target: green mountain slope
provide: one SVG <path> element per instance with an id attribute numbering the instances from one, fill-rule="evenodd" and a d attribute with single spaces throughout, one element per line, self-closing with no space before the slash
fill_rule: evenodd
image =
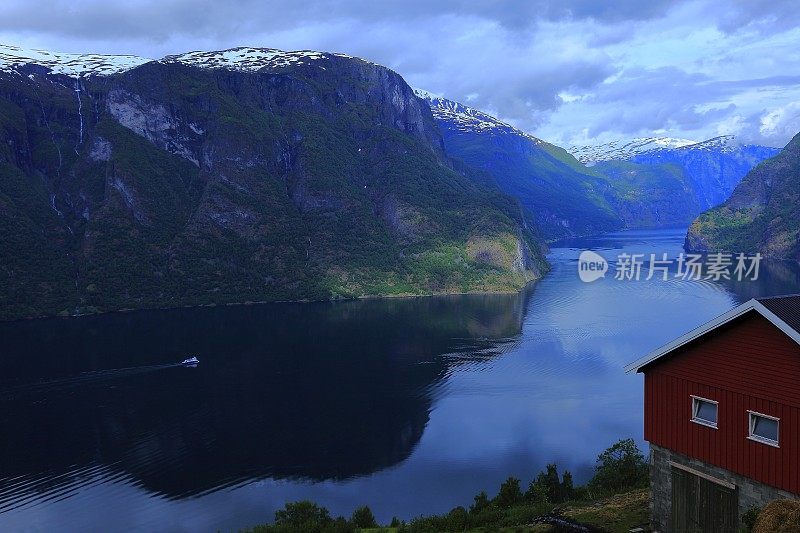
<path id="1" fill-rule="evenodd" d="M 766 256 L 800 260 L 800 134 L 797 134 L 778 155 L 761 163 L 748 173 L 723 205 L 705 212 L 694 221 L 688 231 L 686 242 L 687 249 L 697 251 L 760 252 Z"/>
<path id="2" fill-rule="evenodd" d="M 223 63 L 224 54 L 188 54 L 105 75 L 66 76 L 29 62 L 0 72 L 0 233 L 4 245 L 0 257 L 0 318 L 132 308 L 278 300 L 518 289 L 547 269 L 540 246 L 516 202 L 467 169 L 453 164 L 447 157 L 430 111 L 395 72 L 364 61 L 339 55 L 243 49 L 234 51 L 250 63 Z"/>
<path id="3" fill-rule="evenodd" d="M 688 224 L 701 209 L 690 182 L 681 168 L 675 164 L 647 165 L 620 160 L 599 162 L 590 169 L 603 176 L 612 189 L 606 196 L 614 211 L 627 227 L 653 227 Z"/>
<path id="4" fill-rule="evenodd" d="M 417 94 L 428 102 L 440 127 L 447 152 L 474 167 L 482 169 L 491 175 L 498 188 L 518 199 L 530 218 L 536 221 L 545 240 L 554 240 L 565 237 L 594 234 L 626 228 L 659 226 L 687 223 L 700 211 L 694 190 L 682 169 L 674 165 L 642 164 L 624 161 L 607 161 L 587 167 L 565 150 L 527 134 L 487 114 L 459 103 L 418 90 Z"/>

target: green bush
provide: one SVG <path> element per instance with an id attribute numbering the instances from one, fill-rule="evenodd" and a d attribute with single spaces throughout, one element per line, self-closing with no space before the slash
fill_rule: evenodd
<path id="1" fill-rule="evenodd" d="M 474 497 L 474 503 L 470 507 L 470 513 L 477 514 L 485 510 L 490 507 L 491 503 L 486 492 L 482 491 Z"/>
<path id="2" fill-rule="evenodd" d="M 363 529 L 370 528 L 374 528 L 379 527 L 371 510 L 368 506 L 362 506 L 354 511 L 351 518 L 351 522 L 354 527 Z"/>
<path id="3" fill-rule="evenodd" d="M 752 507 L 742 515 L 742 523 L 747 527 L 747 531 L 751 532 L 753 529 L 761 511 L 760 507 Z"/>
<path id="4" fill-rule="evenodd" d="M 340 517 L 335 519 L 331 518 L 328 510 L 308 500 L 291 503 L 287 503 L 284 508 L 275 512 L 275 524 L 259 526 L 253 529 L 253 533 L 354 533 L 356 528 L 344 518 Z"/>
<path id="5" fill-rule="evenodd" d="M 647 463 L 643 455 L 631 438 L 619 441 L 598 456 L 594 477 L 589 482 L 588 487 L 595 495 L 620 493 L 631 489 L 646 487 L 649 481 Z"/>
<path id="6" fill-rule="evenodd" d="M 525 495 L 525 499 L 530 502 L 541 502 L 560 503 L 572 499 L 574 495 L 574 491 L 572 475 L 569 471 L 565 471 L 563 475 L 563 480 L 559 477 L 557 465 L 553 464 L 548 464 L 545 471 L 540 472 L 536 478 L 531 483 Z"/>
<path id="7" fill-rule="evenodd" d="M 523 498 L 523 495 L 520 488 L 520 480 L 512 477 L 509 477 L 501 486 L 498 495 L 494 498 L 493 502 L 498 508 L 505 509 L 509 508 L 522 502 Z"/>

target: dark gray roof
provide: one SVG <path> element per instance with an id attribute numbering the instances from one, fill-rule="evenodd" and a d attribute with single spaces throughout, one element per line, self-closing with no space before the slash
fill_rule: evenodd
<path id="1" fill-rule="evenodd" d="M 800 332 L 800 294 L 780 296 L 765 298 L 757 298 L 757 301 L 783 321 L 794 330 Z"/>

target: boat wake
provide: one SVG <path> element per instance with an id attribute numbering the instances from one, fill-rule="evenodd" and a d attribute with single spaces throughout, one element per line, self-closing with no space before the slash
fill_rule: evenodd
<path id="1" fill-rule="evenodd" d="M 0 400 L 16 399 L 25 395 L 33 395 L 70 389 L 81 386 L 97 384 L 106 381 L 110 381 L 172 368 L 187 366 L 195 367 L 199 362 L 195 357 L 178 363 L 160 364 L 82 372 L 75 375 L 52 379 L 46 379 L 32 382 L 8 383 L 0 384 Z M 194 363 L 188 362 L 194 359 Z"/>

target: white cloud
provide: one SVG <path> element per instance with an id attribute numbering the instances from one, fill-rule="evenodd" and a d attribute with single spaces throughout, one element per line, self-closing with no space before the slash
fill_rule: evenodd
<path id="1" fill-rule="evenodd" d="M 795 135 L 800 129 L 800 102 L 793 102 L 785 106 L 769 112 L 763 115 L 760 120 L 759 132 L 765 137 L 783 137 Z"/>

